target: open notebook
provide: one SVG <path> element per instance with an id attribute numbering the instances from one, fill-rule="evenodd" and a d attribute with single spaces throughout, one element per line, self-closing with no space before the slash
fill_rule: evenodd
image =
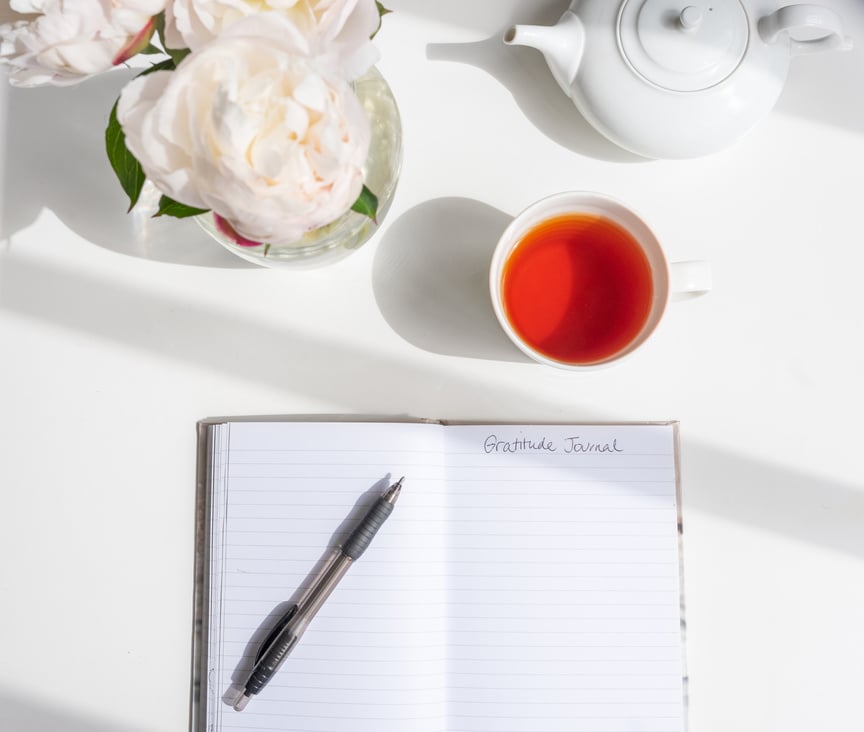
<path id="1" fill-rule="evenodd" d="M 207 466 L 199 496 L 199 617 L 197 684 L 193 684 L 193 729 L 318 732 L 680 732 L 685 728 L 676 425 L 445 425 L 434 423 L 233 422 L 205 425 Z M 349 533 L 358 516 L 381 492 L 386 481 L 405 475 L 404 486 L 396 508 L 363 557 L 351 568 L 272 682 L 239 713 L 222 700 L 234 682 L 244 681 L 260 642 L 279 610 L 309 582 L 319 561 Z"/>

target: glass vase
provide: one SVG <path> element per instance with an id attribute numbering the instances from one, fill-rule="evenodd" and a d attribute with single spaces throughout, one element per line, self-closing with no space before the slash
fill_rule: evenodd
<path id="1" fill-rule="evenodd" d="M 202 228 L 229 251 L 244 259 L 263 266 L 294 268 L 312 268 L 332 263 L 342 259 L 360 247 L 374 234 L 390 207 L 399 177 L 402 158 L 402 131 L 399 111 L 391 89 L 384 78 L 375 67 L 353 83 L 354 89 L 369 118 L 371 131 L 369 152 L 364 169 L 364 183 L 378 198 L 377 216 L 374 221 L 367 216 L 350 210 L 329 224 L 309 232 L 290 244 L 245 246 L 238 244 L 218 228 L 212 213 L 208 212 L 195 219 Z"/>

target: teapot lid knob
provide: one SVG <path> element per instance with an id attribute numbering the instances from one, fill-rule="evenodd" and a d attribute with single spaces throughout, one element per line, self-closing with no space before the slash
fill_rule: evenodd
<path id="1" fill-rule="evenodd" d="M 682 29 L 689 31 L 698 29 L 702 22 L 704 17 L 702 11 L 699 7 L 691 5 L 684 8 L 681 12 L 679 19 Z"/>

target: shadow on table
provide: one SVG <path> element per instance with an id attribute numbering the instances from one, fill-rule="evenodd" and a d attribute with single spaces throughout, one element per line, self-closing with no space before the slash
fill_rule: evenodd
<path id="1" fill-rule="evenodd" d="M 621 415 L 593 412 L 575 404 L 579 387 L 591 388 L 584 375 L 573 375 L 571 388 L 558 399 L 522 389 L 515 393 L 510 388 L 437 368 L 435 363 L 420 364 L 269 325 L 233 313 L 199 309 L 183 301 L 116 285 L 78 272 L 73 274 L 8 255 L 0 272 L 0 308 L 188 364 L 279 388 L 301 384 L 305 395 L 343 406 L 346 413 L 379 413 L 386 405 L 399 404 L 408 416 L 451 418 L 458 415 L 427 412 L 434 409 L 438 393 L 462 394 L 459 416 L 475 414 L 490 420 L 529 422 L 552 413 L 569 422 L 615 421 Z M 684 438 L 682 452 L 685 511 L 700 511 L 864 559 L 864 487 L 805 474 Z M 502 224 L 501 214 L 476 206 L 464 210 L 493 227 Z M 375 371 L 377 378 L 358 389 L 357 376 Z M 261 363 L 280 364 L 278 369 L 261 369 Z"/>
<path id="2" fill-rule="evenodd" d="M 842 483 L 794 471 L 785 467 L 738 455 L 684 438 L 682 442 L 682 481 L 684 485 L 683 504 L 686 510 L 694 509 L 742 524 L 768 530 L 788 538 L 864 558 L 864 486 Z"/>
<path id="3" fill-rule="evenodd" d="M 855 38 L 856 47 L 851 51 L 816 54 L 795 60 L 786 84 L 773 113 L 799 118 L 846 129 L 853 132 L 864 133 L 864 94 L 846 91 L 853 89 L 864 90 L 864 36 Z M 857 27 L 864 29 L 864 3 L 860 3 L 855 12 L 857 16 Z"/>
<path id="4" fill-rule="evenodd" d="M 126 285 L 120 286 L 81 271 L 51 266 L 11 254 L 5 256 L 0 271 L 0 308 L 180 361 L 270 386 L 295 390 L 299 383 L 306 395 L 345 405 L 348 411 L 379 412 L 384 404 L 416 404 L 418 395 L 430 393 L 430 384 L 467 393 L 477 391 L 473 379 L 443 372 L 433 364 L 423 366 L 304 332 L 298 332 L 239 315 L 230 309 L 199 308 L 180 297 L 166 297 Z M 511 393 L 502 387 L 496 391 L 490 387 L 483 398 L 492 398 L 505 415 Z M 358 389 L 358 381 L 368 372 L 378 375 Z M 596 420 L 596 414 L 569 414 L 572 419 Z M 262 364 L 278 364 L 278 368 L 262 368 Z M 417 414 L 424 417 L 441 415 Z"/>
<path id="5" fill-rule="evenodd" d="M 140 70 L 123 70 L 107 73 L 70 87 L 11 88 L 6 91 L 6 131 L 4 145 L 3 195 L 0 201 L 0 239 L 8 240 L 35 221 L 44 209 L 49 209 L 71 230 L 84 239 L 118 253 L 164 262 L 215 267 L 247 268 L 254 266 L 229 253 L 209 237 L 192 220 L 179 220 L 166 217 L 155 219 L 125 213 L 129 203 L 107 160 L 104 138 L 109 113 L 123 85 Z"/>
<path id="6" fill-rule="evenodd" d="M 82 717 L 75 712 L 54 708 L 45 703 L 21 698 L 10 692 L 0 690 L 0 728 L 6 732 L 138 732 L 144 728 L 118 727 L 116 723 Z"/>
<path id="7" fill-rule="evenodd" d="M 373 268 L 373 290 L 381 313 L 396 333 L 416 347 L 438 354 L 488 359 L 527 362 L 528 358 L 512 344 L 500 327 L 491 305 L 488 282 L 491 257 L 496 244 L 512 217 L 488 205 L 466 198 L 441 198 L 422 203 L 404 213 L 390 225 L 378 245 Z"/>
<path id="8" fill-rule="evenodd" d="M 507 28 L 513 23 L 553 25 L 567 7 L 567 3 L 547 1 L 534 3 L 507 18 L 502 17 L 500 30 L 485 40 L 469 43 L 432 43 L 427 46 L 427 57 L 433 61 L 449 61 L 472 65 L 489 73 L 511 92 L 517 105 L 534 126 L 553 141 L 579 154 L 606 161 L 623 163 L 648 162 L 646 158 L 636 155 L 617 146 L 594 129 L 557 85 L 541 53 L 531 48 L 504 45 L 502 38 Z M 502 15 L 500 11 L 494 13 L 493 18 Z"/>

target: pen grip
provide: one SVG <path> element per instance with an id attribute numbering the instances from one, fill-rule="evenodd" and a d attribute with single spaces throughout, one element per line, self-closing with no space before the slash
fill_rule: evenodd
<path id="1" fill-rule="evenodd" d="M 360 523 L 350 535 L 341 548 L 342 553 L 354 560 L 358 559 L 369 545 L 377 532 L 389 516 L 393 509 L 393 504 L 383 499 L 378 499 Z"/>
<path id="2" fill-rule="evenodd" d="M 258 660 L 245 686 L 246 694 L 251 695 L 258 694 L 270 680 L 281 665 L 299 639 L 299 636 L 294 633 L 289 626 L 285 626 Z"/>

